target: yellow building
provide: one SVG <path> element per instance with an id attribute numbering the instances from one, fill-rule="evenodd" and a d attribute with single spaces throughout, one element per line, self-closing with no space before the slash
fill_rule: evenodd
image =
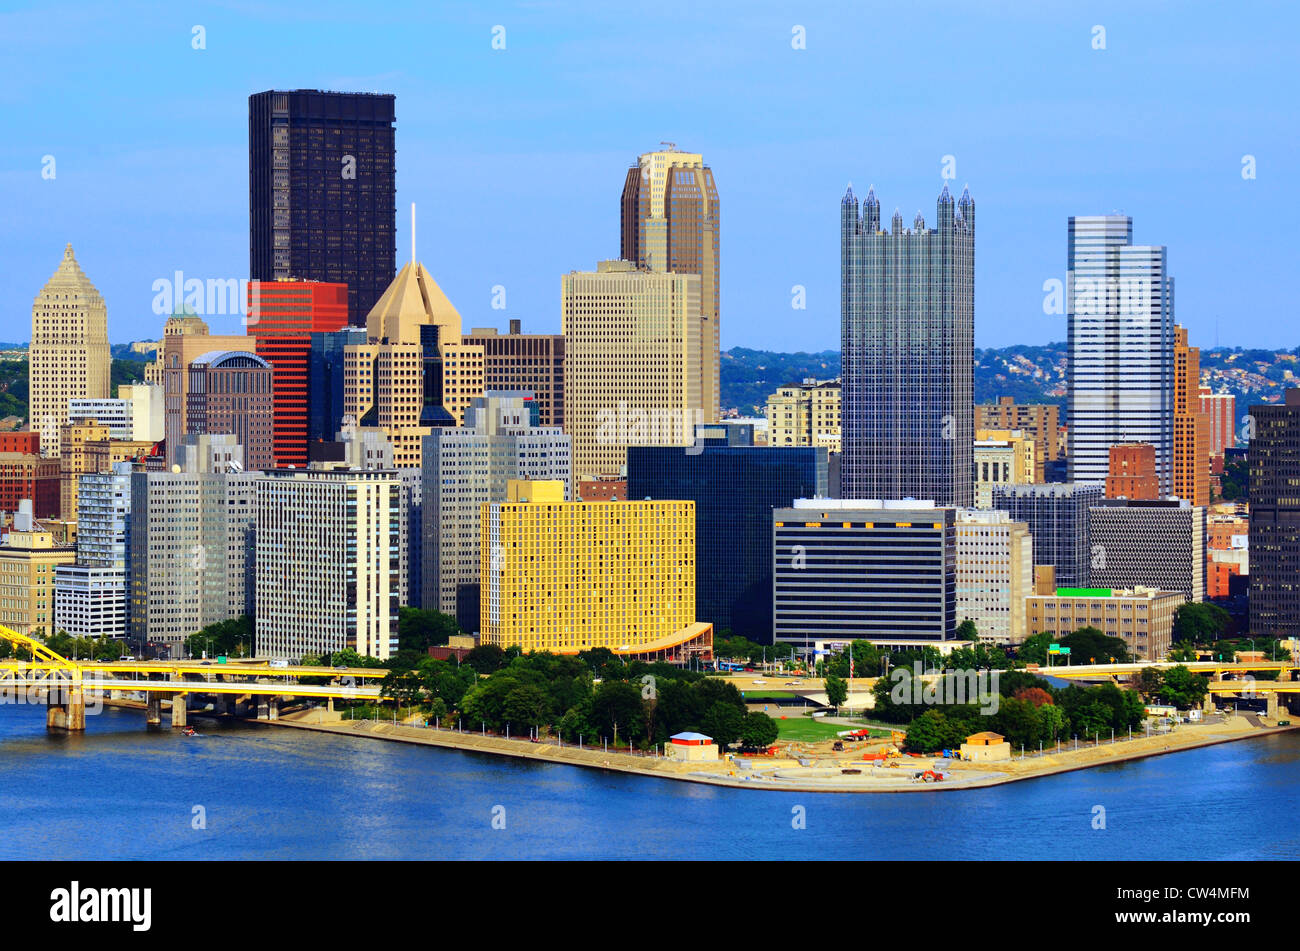
<path id="1" fill-rule="evenodd" d="M 822 381 L 807 379 L 803 383 L 780 387 L 767 401 L 766 414 L 768 421 L 768 446 L 824 446 L 831 452 L 841 452 L 841 385 L 838 380 Z"/>
<path id="2" fill-rule="evenodd" d="M 565 428 L 572 439 L 574 477 L 618 476 L 625 470 L 628 445 L 689 445 L 694 441 L 694 425 L 717 420 L 717 406 L 707 404 L 702 378 L 703 359 L 700 312 L 700 276 L 693 274 L 652 271 L 625 261 L 603 261 L 596 272 L 572 272 L 562 277 L 562 328 L 565 344 Z"/>
<path id="3" fill-rule="evenodd" d="M 109 437 L 109 425 L 90 419 L 78 419 L 60 428 L 60 516 L 76 520 L 77 512 L 79 479 L 84 474 L 112 472 L 113 463 L 134 460 L 150 451 L 155 443 L 148 441 L 118 440 Z"/>
<path id="4" fill-rule="evenodd" d="M 1107 636 L 1123 639 L 1134 657 L 1143 660 L 1162 660 L 1171 646 L 1175 611 L 1188 600 L 1182 592 L 1156 590 L 1139 586 L 1132 589 L 1087 589 L 1059 588 L 1052 594 L 1033 594 L 1025 601 L 1029 635 L 1049 633 L 1061 638 L 1089 625 Z M 1071 657 L 1071 662 L 1077 664 L 1106 663 L 1110 658 Z"/>
<path id="5" fill-rule="evenodd" d="M 58 268 L 36 297 L 32 311 L 32 334 L 29 351 L 29 429 L 41 432 L 41 454 L 48 456 L 57 455 L 60 449 L 59 430 L 69 419 L 69 400 L 73 398 L 105 399 L 109 397 L 111 360 L 104 299 L 78 265 L 69 243 Z"/>
<path id="6" fill-rule="evenodd" d="M 1199 348 L 1189 346 L 1187 328 L 1175 326 L 1175 368 L 1173 418 L 1172 493 L 1196 506 L 1206 506 L 1210 503 L 1209 480 L 1210 456 L 1210 415 L 1201 411 L 1200 392 Z"/>
<path id="7" fill-rule="evenodd" d="M 392 444 L 396 468 L 420 467 L 422 459 L 422 440 L 437 425 L 460 425 L 471 399 L 483 395 L 484 369 L 484 347 L 463 343 L 461 316 L 421 263 L 407 263 L 367 316 L 367 344 L 344 347 L 344 411 L 365 426 L 379 427 Z M 450 420 L 433 419 L 437 406 L 426 407 L 425 374 L 427 365 L 435 373 L 440 363 L 441 377 L 429 391 L 434 402 L 448 413 Z M 436 342 L 436 353 L 425 353 L 424 341 Z"/>
<path id="8" fill-rule="evenodd" d="M 698 635 L 695 622 L 695 503 L 691 501 L 622 501 L 564 502 L 564 482 L 509 480 L 506 501 L 483 504 L 481 522 L 481 643 L 504 647 L 516 645 L 527 651 L 571 653 L 602 646 L 621 653 L 647 653 L 666 649 Z"/>
<path id="9" fill-rule="evenodd" d="M 0 624 L 26 636 L 53 634 L 55 568 L 72 562 L 75 558 L 75 547 L 58 545 L 54 536 L 32 517 L 30 502 L 24 500 L 14 518 L 14 524 L 0 545 Z"/>
<path id="10" fill-rule="evenodd" d="M 987 509 L 992 507 L 992 492 L 995 485 L 1032 483 L 1035 479 L 1036 465 L 1035 441 L 1032 436 L 1020 430 L 977 429 L 973 452 L 973 479 L 976 508 Z"/>

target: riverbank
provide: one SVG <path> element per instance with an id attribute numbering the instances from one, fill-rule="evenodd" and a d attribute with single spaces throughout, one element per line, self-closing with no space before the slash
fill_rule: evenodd
<path id="1" fill-rule="evenodd" d="M 715 763 L 685 763 L 662 758 L 493 736 L 366 720 L 326 722 L 320 708 L 287 714 L 277 721 L 255 721 L 263 724 L 500 755 L 698 783 L 738 788 L 810 792 L 911 792 L 952 791 L 993 786 L 1290 731 L 1299 727 L 1278 727 L 1258 718 L 1231 716 L 1215 723 L 1185 725 L 1168 734 L 1092 744 L 992 763 L 944 762 L 951 769 L 947 780 L 925 783 L 914 776 L 931 765 L 933 757 L 896 759 L 898 767 L 876 767 L 864 762 L 857 752 L 838 755 L 735 757 Z"/>

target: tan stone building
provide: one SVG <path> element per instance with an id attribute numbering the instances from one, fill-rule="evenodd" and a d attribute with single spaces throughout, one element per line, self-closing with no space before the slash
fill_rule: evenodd
<path id="1" fill-rule="evenodd" d="M 198 316 L 177 314 L 165 321 L 163 341 L 151 373 L 147 367 L 146 378 L 149 382 L 161 382 L 164 387 L 165 434 L 168 465 L 177 464 L 184 435 L 188 432 L 188 403 L 190 380 L 190 363 L 209 352 L 234 351 L 255 353 L 256 338 L 243 335 L 214 335 L 209 333 L 208 325 Z"/>
<path id="2" fill-rule="evenodd" d="M 494 328 L 475 328 L 462 339 L 468 347 L 483 347 L 483 391 L 527 391 L 533 393 L 538 409 L 537 426 L 564 426 L 564 337 L 560 334 L 523 334 L 520 320 L 511 319 L 508 332 L 502 335 Z"/>
<path id="3" fill-rule="evenodd" d="M 151 441 L 119 440 L 110 438 L 110 426 L 91 419 L 78 419 L 60 428 L 60 513 L 63 518 L 76 520 L 77 512 L 79 479 L 83 474 L 112 472 L 113 463 L 136 460 L 147 455 L 156 444 Z"/>
<path id="4" fill-rule="evenodd" d="M 768 446 L 825 446 L 830 452 L 839 453 L 841 449 L 841 383 L 837 380 L 819 381 L 807 379 L 801 383 L 781 387 L 767 400 L 766 413 L 768 424 Z"/>
<path id="5" fill-rule="evenodd" d="M 1188 600 L 1182 592 L 1138 587 L 1131 589 L 1083 588 L 1058 588 L 1054 594 L 1033 594 L 1026 601 L 1029 635 L 1047 632 L 1057 636 L 1065 636 L 1083 627 L 1094 627 L 1111 637 L 1123 638 L 1133 656 L 1142 660 L 1161 660 L 1172 645 L 1174 615 L 1178 607 Z M 1108 658 L 1071 657 L 1072 663 L 1107 663 Z"/>
<path id="6" fill-rule="evenodd" d="M 1175 326 L 1174 369 L 1173 467 L 1172 476 L 1173 494 L 1197 506 L 1209 505 L 1210 435 L 1210 415 L 1201 411 L 1199 379 L 1199 348 L 1189 346 L 1187 328 Z"/>
<path id="7" fill-rule="evenodd" d="M 106 305 L 101 295 L 78 265 L 69 243 L 57 270 L 35 298 L 32 313 L 32 335 L 29 353 L 29 429 L 41 432 L 42 455 L 57 455 L 60 450 L 59 428 L 68 421 L 68 401 L 74 398 L 107 399 L 110 395 L 111 357 L 107 330 Z"/>
<path id="8" fill-rule="evenodd" d="M 407 263 L 367 316 L 367 344 L 344 347 L 344 411 L 361 425 L 381 428 L 392 444 L 396 468 L 421 467 L 422 439 L 436 427 L 459 425 L 470 402 L 484 392 L 484 347 L 464 344 L 460 314 L 421 263 Z"/>
<path id="9" fill-rule="evenodd" d="M 957 509 L 956 516 L 955 574 L 956 578 L 956 608 L 959 621 L 974 621 L 981 643 L 1017 646 L 1028 637 L 1025 612 L 1026 599 L 1034 590 L 1033 540 L 1026 523 L 1013 521 L 1007 513 L 999 510 Z"/>
<path id="10" fill-rule="evenodd" d="M 1019 430 L 991 430 L 977 429 L 973 450 L 973 480 L 975 504 L 977 508 L 991 509 L 993 488 L 998 485 L 1033 483 L 1036 469 L 1035 446 L 1033 438 Z"/>
<path id="11" fill-rule="evenodd" d="M 26 636 L 53 634 L 55 569 L 61 565 L 72 564 L 76 554 L 74 546 L 57 544 L 53 534 L 33 518 L 30 503 L 23 503 L 14 517 L 14 524 L 0 543 L 0 624 Z"/>
<path id="12" fill-rule="evenodd" d="M 628 445 L 687 445 L 692 443 L 695 423 L 713 421 L 704 400 L 701 367 L 700 279 L 697 275 L 651 271 L 625 261 L 603 261 L 595 272 L 572 272 L 562 277 L 562 328 L 565 340 L 565 427 L 573 441 L 573 476 L 618 476 L 625 470 Z"/>
<path id="13" fill-rule="evenodd" d="M 1066 456 L 1066 441 L 1060 427 L 1060 409 L 1057 405 L 1015 404 L 1013 397 L 1001 397 L 996 404 L 976 404 L 975 409 L 975 428 L 991 430 L 1021 430 L 1033 439 L 1035 447 L 1035 473 L 1032 482 L 1041 483 L 1046 481 L 1046 467 L 1048 463 L 1063 461 Z"/>

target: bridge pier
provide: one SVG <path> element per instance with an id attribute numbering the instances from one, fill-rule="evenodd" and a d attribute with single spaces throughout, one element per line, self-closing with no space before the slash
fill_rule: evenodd
<path id="1" fill-rule="evenodd" d="M 147 695 L 146 706 L 146 724 L 149 726 L 159 726 L 161 723 L 161 697 L 157 694 L 151 692 Z"/>
<path id="2" fill-rule="evenodd" d="M 172 728 L 183 728 L 187 726 L 187 706 L 188 694 L 172 694 L 170 723 Z"/>
<path id="3" fill-rule="evenodd" d="M 218 715 L 228 715 L 230 712 L 230 700 L 229 695 L 223 694 L 216 694 L 214 701 L 214 712 Z"/>
<path id="4" fill-rule="evenodd" d="M 257 719 L 272 721 L 278 720 L 279 716 L 279 696 L 263 696 L 258 698 L 257 705 Z"/>
<path id="5" fill-rule="evenodd" d="M 1277 718 L 1279 713 L 1279 694 L 1275 691 L 1269 691 L 1266 698 L 1267 706 L 1265 715 L 1269 718 Z"/>
<path id="6" fill-rule="evenodd" d="M 1203 701 L 1202 709 L 1204 713 L 1211 714 L 1215 713 L 1217 709 L 1213 694 L 1207 693 Z"/>
<path id="7" fill-rule="evenodd" d="M 85 732 L 85 710 L 84 693 L 81 687 L 51 687 L 47 692 L 47 731 Z"/>

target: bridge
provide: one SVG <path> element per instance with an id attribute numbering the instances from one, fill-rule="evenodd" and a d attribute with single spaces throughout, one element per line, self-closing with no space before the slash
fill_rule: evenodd
<path id="1" fill-rule="evenodd" d="M 161 724 L 161 701 L 170 698 L 172 727 L 186 726 L 188 698 L 193 695 L 212 695 L 218 712 L 247 715 L 255 703 L 258 718 L 276 720 L 281 700 L 292 698 L 380 700 L 380 687 L 357 683 L 362 680 L 383 678 L 389 671 L 383 668 L 337 668 L 317 666 L 271 666 L 263 662 L 215 664 L 209 661 L 100 662 L 67 659 L 40 642 L 0 625 L 0 639 L 28 651 L 32 660 L 0 660 L 0 698 L 14 698 L 18 690 L 45 692 L 48 729 L 75 732 L 85 730 L 85 698 L 88 693 L 111 697 L 116 693 L 145 695 L 147 724 Z M 306 684 L 297 682 L 302 676 L 331 678 L 327 684 Z"/>
<path id="2" fill-rule="evenodd" d="M 1266 704 L 1266 717 L 1279 716 L 1281 695 L 1300 694 L 1300 682 L 1294 676 L 1300 669 L 1300 662 L 1288 661 L 1226 662 L 1206 661 L 1184 662 L 1162 661 L 1142 663 L 1076 665 L 1061 667 L 1041 667 L 1035 672 L 1041 675 L 1070 679 L 1118 681 L 1123 676 L 1134 676 L 1149 667 L 1163 670 L 1182 665 L 1191 671 L 1208 675 L 1210 679 L 1205 707 L 1213 712 L 1215 697 L 1234 696 L 1244 699 L 1263 699 Z M 1256 680 L 1253 673 L 1276 673 L 1277 680 Z"/>

